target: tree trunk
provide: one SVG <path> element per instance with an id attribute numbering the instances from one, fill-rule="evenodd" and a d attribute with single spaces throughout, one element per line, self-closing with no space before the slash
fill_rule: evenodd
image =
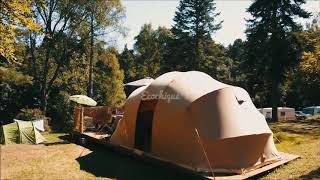
<path id="1" fill-rule="evenodd" d="M 41 93 L 41 109 L 44 115 L 46 115 L 47 100 L 47 93 L 46 88 L 43 88 L 43 89 Z"/>
<path id="2" fill-rule="evenodd" d="M 272 79 L 271 99 L 272 101 L 272 120 L 273 122 L 277 122 L 278 120 L 278 108 L 277 110 L 279 103 L 279 87 L 280 83 L 276 79 Z"/>
<path id="3" fill-rule="evenodd" d="M 51 40 L 46 38 L 44 40 L 46 44 L 46 52 L 44 66 L 44 71 L 41 84 L 41 91 L 40 89 L 41 96 L 40 94 L 41 100 L 41 110 L 43 111 L 44 115 L 46 114 L 47 100 L 47 83 L 49 68 L 49 61 L 51 49 Z"/>
<path id="4" fill-rule="evenodd" d="M 90 49 L 89 66 L 89 81 L 87 93 L 88 96 L 91 97 L 93 96 L 93 76 L 92 78 L 93 70 L 93 57 L 94 53 L 93 51 L 94 41 L 94 37 L 93 20 L 93 13 L 92 11 L 91 16 L 90 28 L 91 34 Z"/>

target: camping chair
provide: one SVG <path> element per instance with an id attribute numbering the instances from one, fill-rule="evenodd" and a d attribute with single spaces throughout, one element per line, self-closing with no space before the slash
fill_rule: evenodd
<path id="1" fill-rule="evenodd" d="M 112 118 L 111 123 L 107 123 L 100 127 L 99 131 L 97 132 L 105 132 L 109 135 L 111 135 L 106 137 L 106 138 L 110 138 L 111 136 L 114 132 L 120 119 L 123 117 L 121 116 L 122 117 L 118 116 L 112 116 Z"/>

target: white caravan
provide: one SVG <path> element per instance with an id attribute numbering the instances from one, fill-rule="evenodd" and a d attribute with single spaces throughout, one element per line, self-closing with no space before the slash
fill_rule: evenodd
<path id="1" fill-rule="evenodd" d="M 284 121 L 289 120 L 296 120 L 295 111 L 295 109 L 294 108 L 284 107 L 278 107 L 278 120 Z M 265 116 L 266 120 L 271 120 L 272 118 L 272 108 L 268 107 L 270 108 L 263 108 L 257 109 Z"/>

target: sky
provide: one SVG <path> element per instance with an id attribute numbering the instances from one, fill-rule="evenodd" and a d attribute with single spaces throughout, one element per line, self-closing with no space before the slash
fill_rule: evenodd
<path id="1" fill-rule="evenodd" d="M 134 43 L 134 37 L 137 36 L 143 24 L 148 23 L 152 23 L 154 30 L 159 26 L 164 26 L 170 29 L 173 24 L 173 18 L 175 14 L 176 9 L 179 3 L 179 0 L 123 0 L 122 2 L 125 8 L 126 13 L 126 17 L 124 21 L 124 25 L 127 29 L 127 33 L 126 37 L 118 37 L 116 45 L 119 50 L 122 50 L 125 44 L 127 44 L 128 48 L 132 48 Z M 217 20 L 219 21 L 223 20 L 222 28 L 212 35 L 213 39 L 218 43 L 222 44 L 226 46 L 232 43 L 236 39 L 240 38 L 245 40 L 245 35 L 246 23 L 245 19 L 250 18 L 250 14 L 246 13 L 246 9 L 250 6 L 251 2 L 250 0 L 216 0 L 216 11 L 221 13 Z M 320 12 L 320 0 L 309 0 L 303 7 L 310 12 Z M 305 20 L 300 19 L 296 20 L 301 23 L 305 23 Z"/>

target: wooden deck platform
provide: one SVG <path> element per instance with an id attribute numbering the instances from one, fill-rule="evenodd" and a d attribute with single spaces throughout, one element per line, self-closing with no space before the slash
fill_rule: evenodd
<path id="1" fill-rule="evenodd" d="M 216 180 L 240 180 L 250 178 L 265 172 L 281 166 L 289 162 L 299 158 L 299 156 L 291 154 L 280 152 L 282 160 L 263 166 L 241 174 L 221 174 L 215 173 L 215 177 L 211 176 L 207 176 L 200 174 L 192 168 L 177 164 L 151 155 L 142 151 L 134 149 L 129 149 L 125 147 L 117 145 L 111 144 L 108 139 L 110 138 L 104 134 L 102 134 L 91 132 L 86 132 L 82 134 L 81 133 L 81 137 L 85 138 L 86 140 L 94 143 L 103 145 L 110 150 L 116 151 L 120 153 L 123 153 L 130 156 L 146 162 L 165 166 L 169 166 L 173 168 L 178 168 L 178 169 L 187 171 L 197 175 L 200 177 L 205 178 L 209 180 L 215 179 Z"/>
<path id="2" fill-rule="evenodd" d="M 282 158 L 282 160 L 278 161 L 273 163 L 248 172 L 240 175 L 222 176 L 218 176 L 214 178 L 217 180 L 241 180 L 256 176 L 264 172 L 268 171 L 286 164 L 291 161 L 299 158 L 299 156 L 291 154 L 280 152 L 280 154 Z M 212 177 L 207 177 L 210 179 L 215 179 Z"/>

